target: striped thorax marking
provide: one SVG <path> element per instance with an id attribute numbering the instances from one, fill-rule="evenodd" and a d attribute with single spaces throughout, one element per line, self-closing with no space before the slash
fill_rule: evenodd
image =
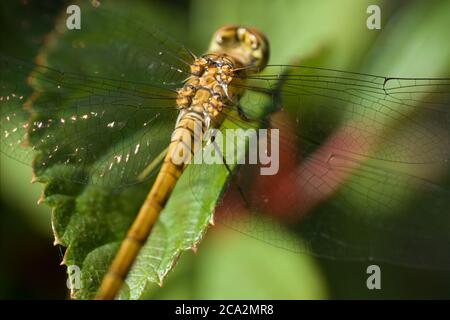
<path id="1" fill-rule="evenodd" d="M 189 163 L 195 154 L 201 147 L 201 143 L 206 132 L 211 126 L 218 127 L 224 119 L 223 110 L 232 105 L 239 99 L 240 91 L 235 89 L 231 89 L 230 85 L 234 78 L 234 71 L 237 63 L 230 57 L 213 54 L 209 54 L 196 59 L 191 66 L 191 75 L 186 81 L 184 86 L 178 91 L 177 104 L 180 111 L 172 137 L 167 160 L 171 160 L 179 166 L 181 161 L 185 164 Z"/>

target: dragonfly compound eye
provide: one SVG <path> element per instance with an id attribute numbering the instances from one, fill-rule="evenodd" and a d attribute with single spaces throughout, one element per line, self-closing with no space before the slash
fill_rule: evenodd
<path id="1" fill-rule="evenodd" d="M 269 57 L 269 45 L 265 36 L 260 32 L 252 28 L 237 26 L 226 26 L 219 29 L 214 35 L 209 48 L 209 54 L 215 54 L 222 55 L 230 58 L 237 63 L 236 69 L 244 70 L 247 74 L 261 71 L 267 64 Z"/>

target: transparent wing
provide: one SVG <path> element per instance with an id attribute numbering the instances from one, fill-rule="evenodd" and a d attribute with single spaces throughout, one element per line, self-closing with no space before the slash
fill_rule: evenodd
<path id="1" fill-rule="evenodd" d="M 231 181 L 231 186 L 236 186 L 225 197 L 220 207 L 216 212 L 216 220 L 228 227 L 261 240 L 275 246 L 295 252 L 312 254 L 317 256 L 336 259 L 385 261 L 412 266 L 443 268 L 448 269 L 450 260 L 448 252 L 450 241 L 448 230 L 450 223 L 448 213 L 450 194 L 447 187 L 438 182 L 419 177 L 413 174 L 359 162 L 354 159 L 335 157 L 330 160 L 329 155 L 314 154 L 309 156 L 299 165 L 291 168 L 289 173 L 285 172 L 273 177 L 261 177 L 258 172 L 242 170 Z M 292 233 L 297 234 L 299 238 L 292 237 Z"/>
<path id="2" fill-rule="evenodd" d="M 9 58 L 1 57 L 0 88 L 1 124 L 1 149 L 7 156 L 31 165 L 34 155 L 34 168 L 40 176 L 57 172 L 59 177 L 72 181 L 83 183 L 91 182 L 98 185 L 118 188 L 128 184 L 136 183 L 139 175 L 145 168 L 165 147 L 170 139 L 170 134 L 177 115 L 174 92 L 166 88 L 119 79 L 118 80 L 64 72 L 46 67 L 31 65 Z M 31 75 L 26 79 L 37 89 L 33 90 L 24 81 L 27 75 Z M 33 148 L 24 148 L 28 143 Z"/>
<path id="3" fill-rule="evenodd" d="M 269 67 L 265 75 L 254 76 L 245 86 L 249 91 L 241 101 L 241 106 L 247 116 L 258 120 L 258 126 L 280 129 L 278 172 L 272 176 L 261 176 L 260 167 L 247 165 L 230 179 L 230 189 L 216 213 L 216 219 L 227 226 L 276 246 L 296 252 L 304 252 L 324 257 L 361 260 L 383 260 L 406 265 L 446 268 L 450 266 L 449 210 L 450 206 L 449 141 L 450 79 L 407 79 L 389 78 L 323 69 L 288 66 Z M 224 128 L 249 127 L 249 123 L 234 114 L 230 114 Z M 260 119 L 260 108 L 274 108 L 273 104 L 284 110 L 268 120 Z M 292 232 L 301 236 L 297 239 L 291 236 Z M 199 166 L 196 171 L 207 170 Z"/>
<path id="4" fill-rule="evenodd" d="M 175 99 L 175 89 L 181 87 L 187 76 L 192 56 L 185 48 L 154 28 L 141 24 L 146 13 L 134 10 L 124 13 L 115 12 L 102 6 L 97 8 L 85 6 L 83 10 L 82 30 L 68 31 L 65 25 L 65 17 L 56 23 L 55 30 L 48 36 L 46 45 L 36 59 L 40 65 L 29 64 L 19 60 L 1 56 L 0 87 L 1 105 L 1 151 L 8 156 L 28 164 L 34 163 L 35 173 L 43 179 L 49 175 L 73 181 L 117 188 L 136 183 L 140 174 L 167 146 L 177 115 Z M 30 144 L 33 148 L 24 148 L 25 144 Z M 38 151 L 36 159 L 34 150 Z"/>
<path id="5" fill-rule="evenodd" d="M 149 83 L 171 88 L 178 88 L 188 75 L 189 65 L 193 61 L 193 57 L 187 49 L 153 26 L 151 21 L 147 21 L 149 17 L 147 8 L 140 11 L 119 3 L 114 3 L 111 8 L 104 4 L 97 8 L 90 6 L 82 7 L 83 18 L 81 30 L 67 30 L 66 23 L 67 15 L 63 14 L 61 19 L 56 22 L 55 29 L 47 38 L 45 50 L 46 57 L 38 57 L 39 64 L 47 65 L 46 61 L 50 61 L 52 67 L 69 72 L 98 76 L 116 79 L 125 79 L 129 81 Z M 123 12 L 117 11 L 123 8 Z"/>
<path id="6" fill-rule="evenodd" d="M 321 143 L 337 130 L 346 127 L 345 138 L 332 144 L 338 149 L 358 155 L 369 156 L 378 146 L 383 145 L 383 152 L 377 152 L 376 157 L 381 160 L 405 163 L 422 163 L 441 162 L 449 159 L 449 144 L 448 127 L 449 119 L 450 79 L 420 79 L 390 78 L 318 68 L 287 66 L 270 66 L 266 71 L 267 75 L 254 76 L 246 86 L 252 91 L 266 92 L 297 121 L 298 135 L 307 138 L 309 142 Z M 397 140 L 391 139 L 392 135 L 402 132 L 395 129 L 399 126 L 408 127 Z M 255 104 L 250 102 L 247 108 L 250 114 Z"/>

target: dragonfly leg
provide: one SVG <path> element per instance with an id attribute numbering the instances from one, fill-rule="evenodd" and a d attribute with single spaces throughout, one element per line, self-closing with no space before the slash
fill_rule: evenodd
<path id="1" fill-rule="evenodd" d="M 223 163 L 231 178 L 235 180 L 234 182 L 236 185 L 237 189 L 243 200 L 245 204 L 246 208 L 250 208 L 250 203 L 243 191 L 243 189 L 240 184 L 236 181 L 234 172 L 232 171 L 227 162 L 225 157 L 221 151 L 217 144 L 214 140 L 215 135 L 213 135 L 211 139 L 211 143 L 213 144 L 216 151 L 222 158 Z"/>

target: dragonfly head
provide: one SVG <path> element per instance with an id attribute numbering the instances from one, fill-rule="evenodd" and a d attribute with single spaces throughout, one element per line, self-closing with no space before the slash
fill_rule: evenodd
<path id="1" fill-rule="evenodd" d="M 253 73 L 260 72 L 267 64 L 269 57 L 269 44 L 265 35 L 255 29 L 239 26 L 232 25 L 230 26 L 225 26 L 216 31 L 211 42 L 209 49 L 209 53 L 218 54 L 224 54 L 229 56 L 239 63 L 246 73 Z"/>

